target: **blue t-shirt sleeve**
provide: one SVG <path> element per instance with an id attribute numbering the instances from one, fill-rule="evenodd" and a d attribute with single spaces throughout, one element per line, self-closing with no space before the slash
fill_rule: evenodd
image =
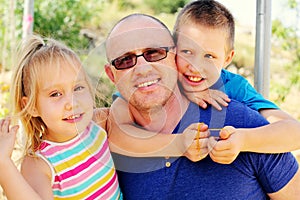
<path id="1" fill-rule="evenodd" d="M 252 163 L 255 168 L 254 170 L 257 175 L 258 180 L 264 189 L 268 193 L 273 193 L 278 191 L 284 187 L 294 176 L 297 172 L 299 167 L 297 162 L 295 158 L 291 153 L 271 154 L 260 154 L 250 153 L 247 155 L 245 154 L 241 156 L 248 156 Z"/>
<path id="2" fill-rule="evenodd" d="M 251 108 L 258 111 L 261 109 L 278 109 L 278 106 L 272 102 L 266 99 L 260 94 L 256 91 L 254 87 L 242 76 L 237 74 L 232 73 L 226 70 L 222 70 L 221 76 L 223 80 L 226 92 L 229 97 L 229 98 L 234 99 L 240 102 L 241 102 Z"/>

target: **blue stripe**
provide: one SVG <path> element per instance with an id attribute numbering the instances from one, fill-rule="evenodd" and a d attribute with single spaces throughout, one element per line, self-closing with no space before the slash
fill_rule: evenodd
<path id="1" fill-rule="evenodd" d="M 97 140 L 97 134 L 99 130 L 99 127 L 95 126 L 93 126 L 85 140 L 79 140 L 80 143 L 77 144 L 77 146 L 69 150 L 67 150 L 63 152 L 58 152 L 57 151 L 58 155 L 57 154 L 52 157 L 49 157 L 48 159 L 51 163 L 55 165 L 55 163 L 59 162 L 62 160 L 64 160 L 70 157 L 74 157 L 74 152 L 78 153 L 82 151 L 87 149 L 86 147 L 93 143 L 93 142 Z"/>

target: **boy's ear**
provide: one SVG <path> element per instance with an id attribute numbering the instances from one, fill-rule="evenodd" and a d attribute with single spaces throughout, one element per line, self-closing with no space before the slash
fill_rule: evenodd
<path id="1" fill-rule="evenodd" d="M 235 52 L 236 51 L 232 50 L 228 53 L 226 60 L 225 58 L 224 68 L 227 66 L 231 63 L 234 56 Z"/>
<path id="2" fill-rule="evenodd" d="M 114 78 L 115 80 L 114 76 L 114 73 L 112 72 L 111 65 L 109 64 L 105 64 L 105 71 L 110 80 L 114 83 L 115 82 Z"/>
<path id="3" fill-rule="evenodd" d="M 35 107 L 33 108 L 28 110 L 28 113 L 34 117 L 38 117 L 39 115 L 39 114 L 36 108 Z M 23 108 L 27 105 L 28 101 L 28 97 L 22 97 L 22 104 Z"/>

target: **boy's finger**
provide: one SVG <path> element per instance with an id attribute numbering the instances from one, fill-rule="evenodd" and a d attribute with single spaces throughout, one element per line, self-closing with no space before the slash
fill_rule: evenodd
<path id="1" fill-rule="evenodd" d="M 216 92 L 216 96 L 218 96 L 218 97 L 223 99 L 224 101 L 229 102 L 232 100 L 228 97 L 228 95 L 223 92 L 219 91 L 214 91 Z M 214 98 L 216 98 L 215 96 Z"/>
<path id="2" fill-rule="evenodd" d="M 207 107 L 207 103 L 202 99 L 201 98 L 198 102 L 198 105 L 204 109 L 208 108 Z"/>
<path id="3" fill-rule="evenodd" d="M 221 98 L 217 98 L 216 100 L 218 103 L 219 104 L 223 106 L 226 106 L 227 108 L 228 104 L 225 100 Z"/>
<path id="4" fill-rule="evenodd" d="M 221 128 L 220 134 L 220 138 L 224 140 L 229 138 L 231 134 L 232 134 L 236 131 L 235 130 L 234 128 L 230 126 L 228 126 L 224 127 L 222 130 Z"/>
<path id="5" fill-rule="evenodd" d="M 215 108 L 220 111 L 222 110 L 222 108 L 216 100 L 213 100 L 211 103 L 211 105 Z"/>

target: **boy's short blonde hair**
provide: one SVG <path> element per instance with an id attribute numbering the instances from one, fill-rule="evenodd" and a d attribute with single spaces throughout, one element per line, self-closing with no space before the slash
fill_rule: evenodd
<path id="1" fill-rule="evenodd" d="M 192 24 L 204 26 L 215 29 L 222 29 L 227 32 L 228 38 L 227 37 L 228 45 L 226 48 L 227 51 L 230 51 L 234 49 L 234 45 L 235 25 L 234 19 L 232 15 L 228 9 L 218 2 L 213 0 L 198 0 L 190 3 L 185 6 L 180 12 L 177 18 L 174 28 L 173 32 L 175 43 L 177 43 L 178 35 L 180 31 L 180 27 L 184 24 L 188 24 L 192 23 Z"/>

